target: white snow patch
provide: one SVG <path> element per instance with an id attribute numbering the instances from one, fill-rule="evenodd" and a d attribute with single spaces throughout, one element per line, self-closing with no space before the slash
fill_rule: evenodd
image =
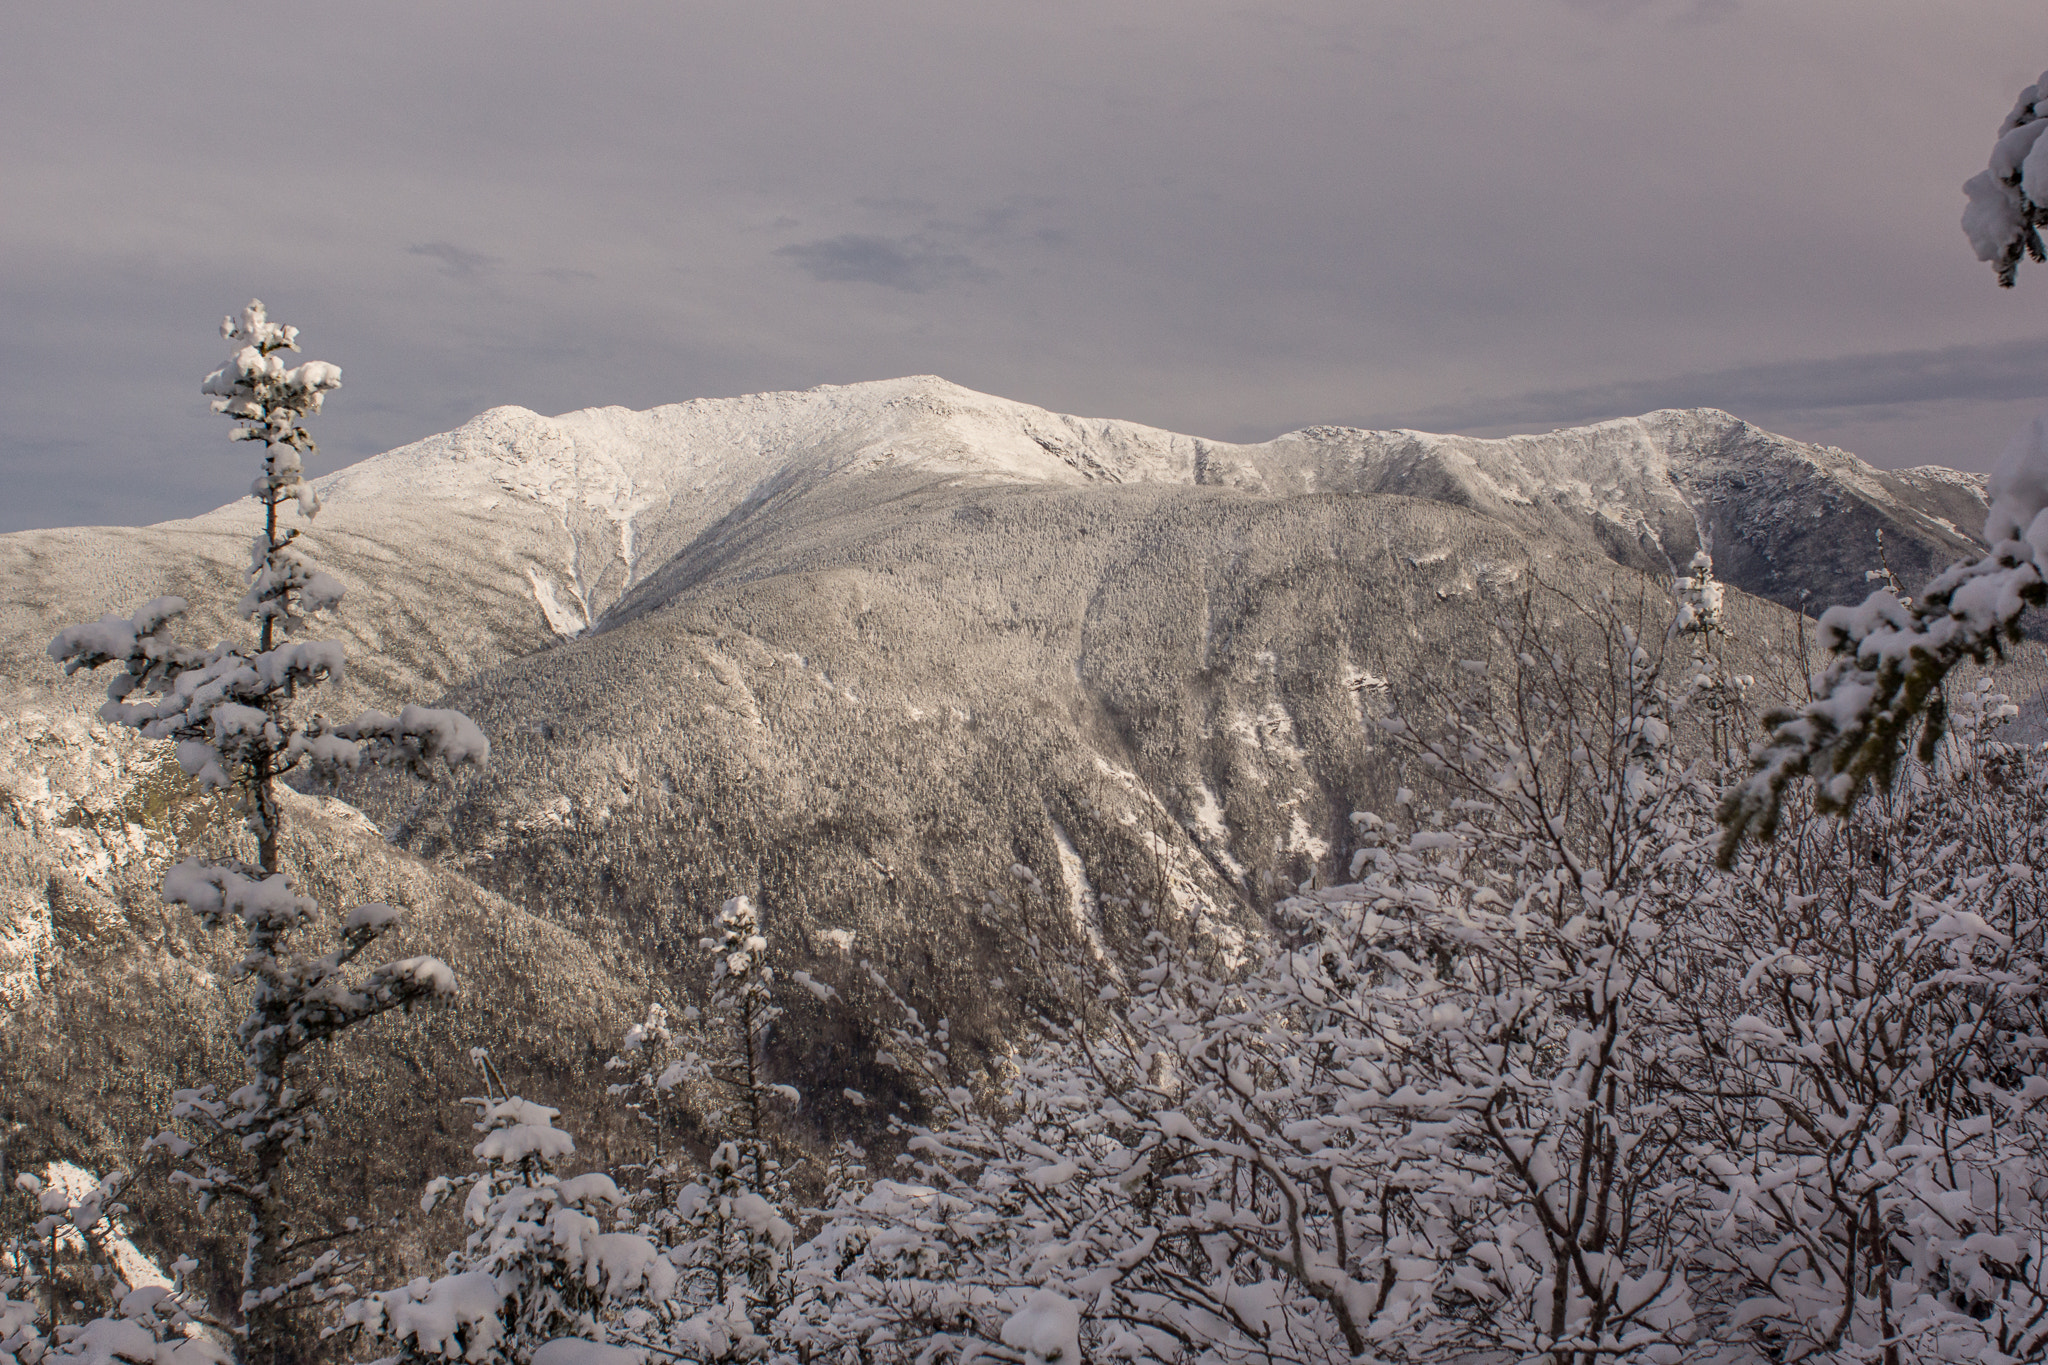
<path id="1" fill-rule="evenodd" d="M 2037 527 L 2037 518 L 2048 506 L 2048 411 L 2035 416 L 2009 443 L 1987 485 L 1990 504 L 1983 536 L 1992 545 L 2009 539 L 2048 540 Z"/>
<path id="2" fill-rule="evenodd" d="M 647 1358 L 646 1351 L 579 1338 L 556 1338 L 535 1349 L 531 1357 L 532 1365 L 641 1365 Z"/>
<path id="3" fill-rule="evenodd" d="M 1228 849 L 1234 835 L 1224 819 L 1220 798 L 1204 781 L 1194 783 L 1194 804 L 1189 816 L 1196 831 L 1205 838 L 1208 854 L 1234 878 L 1241 882 L 1246 876 L 1246 868 Z"/>
<path id="4" fill-rule="evenodd" d="M 1069 913 L 1077 930 L 1098 962 L 1110 963 L 1100 928 L 1099 910 L 1094 892 L 1086 876 L 1084 863 L 1065 830 L 1056 822 L 1051 825 L 1057 852 L 1062 882 L 1067 895 Z"/>
<path id="5" fill-rule="evenodd" d="M 556 594 L 552 579 L 541 574 L 538 569 L 529 566 L 527 571 L 533 594 L 551 630 L 564 638 L 573 638 L 582 633 L 589 627 L 588 609 L 578 592 L 579 612 L 572 612 L 561 603 Z"/>
<path id="6" fill-rule="evenodd" d="M 1147 829 L 1138 833 L 1139 845 L 1154 857 L 1165 873 L 1167 898 L 1171 905 L 1193 922 L 1200 934 L 1217 948 L 1227 968 L 1233 970 L 1247 959 L 1246 938 L 1237 925 L 1220 907 L 1201 874 L 1214 875 L 1204 860 L 1190 853 L 1189 847 Z M 1242 877 L 1242 869 L 1232 860 L 1225 863 Z"/>
<path id="7" fill-rule="evenodd" d="M 1138 791 L 1143 789 L 1143 782 L 1135 771 L 1111 763 L 1098 754 L 1092 755 L 1094 764 L 1099 772 L 1114 779 L 1131 790 Z"/>
<path id="8" fill-rule="evenodd" d="M 130 1290 L 156 1287 L 174 1290 L 174 1282 L 114 1224 L 115 1229 L 100 1242 L 117 1275 Z M 82 1201 L 99 1187 L 100 1181 L 88 1171 L 70 1162 L 51 1162 L 45 1169 L 47 1183 L 62 1190 L 75 1202 Z M 67 1228 L 66 1235 L 75 1237 L 76 1233 Z"/>
<path id="9" fill-rule="evenodd" d="M 1080 1365 L 1079 1339 L 1080 1306 L 1054 1290 L 1042 1289 L 1031 1294 L 1020 1309 L 1006 1320 L 1001 1330 L 1002 1342 L 1025 1355 L 1026 1365 Z"/>
<path id="10" fill-rule="evenodd" d="M 1223 818 L 1223 809 L 1218 795 L 1204 782 L 1199 781 L 1194 785 L 1195 801 L 1191 816 L 1196 828 L 1220 844 L 1227 845 L 1231 838 L 1231 833 Z"/>
<path id="11" fill-rule="evenodd" d="M 1278 701 L 1272 701 L 1256 713 L 1233 712 L 1226 723 L 1226 730 L 1244 743 L 1286 763 L 1298 765 L 1305 761 L 1305 752 L 1297 742 L 1291 716 Z"/>
<path id="12" fill-rule="evenodd" d="M 1311 832 L 1302 814 L 1298 810 L 1291 813 L 1285 851 L 1306 854 L 1319 863 L 1328 856 L 1330 849 L 1329 843 Z"/>

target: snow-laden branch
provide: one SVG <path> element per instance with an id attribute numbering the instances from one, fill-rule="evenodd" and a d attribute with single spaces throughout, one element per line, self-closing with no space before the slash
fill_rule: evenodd
<path id="1" fill-rule="evenodd" d="M 1752 774 L 1726 792 L 1718 812 L 1723 831 L 1717 858 L 1727 868 L 1748 834 L 1767 840 L 1775 835 L 1787 787 L 1802 776 L 1814 779 L 1816 807 L 1825 814 L 1847 811 L 1871 780 L 1887 787 L 1916 725 L 1923 759 L 1931 759 L 1947 727 L 1940 686 L 1959 663 L 1989 661 L 2019 639 L 2023 612 L 2048 602 L 2048 439 L 2048 414 L 2036 417 L 2008 446 L 1990 482 L 1991 504 L 1984 531 L 1992 550 L 1978 560 L 1955 563 L 1909 600 L 1881 588 L 1858 605 L 1829 607 L 1819 619 L 1819 642 L 1838 656 L 1811 680 L 1811 700 L 1765 713 L 1768 737 L 1752 751 Z"/>
<path id="2" fill-rule="evenodd" d="M 401 766 L 423 776 L 435 761 L 445 762 L 450 768 L 487 762 L 491 745 L 479 727 L 460 711 L 406 705 L 396 717 L 371 709 L 353 720 L 333 727 L 324 738 L 353 742 L 357 747 L 355 754 L 347 756 L 317 735 L 308 737 L 307 752 L 318 762 L 353 768 L 366 761 L 379 766 Z"/>
<path id="3" fill-rule="evenodd" d="M 2048 72 L 2038 82 L 2025 88 L 2001 125 L 1987 168 L 1963 185 L 1968 201 L 1961 224 L 1978 258 L 1994 266 L 2001 287 L 2012 287 L 2023 256 L 2041 262 L 2048 259 L 2037 229 L 2048 222 L 2048 143 L 2041 140 L 2048 127 Z"/>
<path id="4" fill-rule="evenodd" d="M 1983 533 L 1989 554 L 1953 565 L 1910 600 L 1887 588 L 1871 593 L 1860 606 L 1832 606 L 1820 618 L 1820 644 L 1839 655 L 1811 680 L 1812 699 L 1765 715 L 1771 733 L 1752 753 L 1753 774 L 1727 792 L 1718 813 L 1723 832 L 1717 859 L 1729 867 L 1745 836 L 1773 837 L 1788 787 L 1800 778 L 1814 778 L 1816 807 L 1824 813 L 1847 812 L 1872 779 L 1887 786 L 1914 728 L 1919 726 L 1921 753 L 1930 758 L 1946 729 L 1941 685 L 1958 663 L 1989 661 L 2017 638 L 2025 609 L 2048 602 L 2048 424 L 2039 416 L 2008 446 L 1990 483 L 1991 505 Z M 2024 89 L 2002 123 L 1986 169 L 1968 181 L 1962 226 L 1979 258 L 1994 265 L 2001 286 L 2012 287 L 2022 257 L 2048 261 L 2038 230 L 2048 215 L 2048 72 Z"/>

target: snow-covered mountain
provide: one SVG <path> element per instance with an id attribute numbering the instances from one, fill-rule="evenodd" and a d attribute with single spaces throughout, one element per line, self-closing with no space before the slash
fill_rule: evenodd
<path id="1" fill-rule="evenodd" d="M 449 683 L 557 638 L 577 635 L 677 584 L 677 569 L 751 536 L 763 511 L 824 488 L 862 485 L 869 476 L 1035 488 L 1210 487 L 1274 499 L 1395 493 L 1472 509 L 1515 529 L 1660 573 L 1709 539 L 1727 581 L 1785 604 L 1850 595 L 1876 561 L 1879 530 L 1896 571 L 1912 578 L 1965 551 L 1983 513 L 1982 479 L 1939 469 L 1882 472 L 1840 451 L 1786 440 L 1713 410 L 1667 411 L 1565 431 L 1499 440 L 1320 427 L 1250 446 L 1215 442 L 1124 422 L 1069 417 L 918 377 L 842 387 L 684 403 L 638 413 L 610 407 L 546 418 L 519 408 L 494 408 L 456 430 L 376 457 L 318 480 L 328 506 L 312 540 L 354 593 L 343 631 L 357 637 L 367 693 Z M 148 528 L 71 528 L 0 535 L 0 688 L 41 686 L 40 642 L 78 614 L 117 609 L 140 580 L 214 600 L 241 562 L 248 532 L 246 503 Z"/>
<path id="2" fill-rule="evenodd" d="M 427 927 L 489 940 L 462 1044 L 545 1024 L 561 1044 L 529 1049 L 573 1100 L 572 1054 L 588 1055 L 655 981 L 698 981 L 696 941 L 720 899 L 753 893 L 783 958 L 851 997 L 863 957 L 987 1048 L 1000 1049 L 1021 1000 L 1038 991 L 1024 934 L 1075 954 L 1159 925 L 1230 950 L 1276 894 L 1348 865 L 1351 811 L 1388 800 L 1396 779 L 1365 721 L 1456 660 L 1483 656 L 1532 579 L 1583 597 L 1683 565 L 1704 538 L 1732 583 L 1737 629 L 1759 657 L 1791 635 L 1781 603 L 1860 596 L 1879 549 L 1906 579 L 1966 552 L 1984 509 L 1978 480 L 1938 469 L 1889 473 L 1709 411 L 1669 412 L 1507 441 L 1319 427 L 1248 446 L 1051 413 L 924 377 L 845 387 L 547 418 L 513 407 L 325 477 L 309 550 L 350 592 L 333 632 L 348 641 L 354 669 L 336 709 L 446 691 L 491 733 L 495 761 L 480 779 L 421 795 L 364 785 L 343 791 L 376 825 L 323 805 L 347 877 L 378 877 L 383 898 L 459 907 Z M 197 1062 L 144 1031 L 107 1052 L 31 1048 L 64 1019 L 111 1018 L 128 987 L 218 970 L 149 900 L 147 879 L 179 839 L 214 819 L 164 763 L 86 722 L 96 689 L 59 680 L 42 649 L 59 627 L 171 591 L 209 608 L 235 600 L 254 517 L 246 501 L 185 522 L 0 535 L 0 973 L 15 1049 L 39 1096 L 60 1096 L 81 1067 L 100 1085 L 162 1086 Z M 885 1096 L 858 1009 L 800 998 L 781 1041 L 806 1074 L 838 1077 L 807 1111 L 822 1128 L 856 1121 L 832 1099 L 845 1086 Z M 411 1103 L 397 1073 L 361 1077 L 367 1105 Z M 105 1156 L 124 1135 L 109 1129 L 67 1141 Z M 449 1055 L 421 1045 L 404 1055 L 427 1074 Z M 500 991 L 536 1005 L 512 1022 Z M 198 612 L 196 630 L 238 629 Z"/>
<path id="3" fill-rule="evenodd" d="M 528 566 L 535 601 L 558 634 L 591 627 L 678 555 L 773 499 L 870 474 L 962 478 L 1047 487 L 1145 484 L 1219 487 L 1271 496 L 1400 493 L 1478 510 L 1519 530 L 1595 546 L 1620 561 L 1659 572 L 1710 541 L 1737 587 L 1787 603 L 1856 586 L 1876 558 L 1875 531 L 1889 532 L 1898 572 L 1912 575 L 1967 549 L 1982 520 L 1982 478 L 1936 468 L 1886 473 L 1840 450 L 1787 441 L 1716 410 L 1667 411 L 1544 435 L 1494 440 L 1327 427 L 1295 432 L 1256 446 L 1215 442 L 1125 422 L 1076 418 L 973 392 L 930 376 L 679 405 L 638 412 L 610 407 L 546 419 L 520 409 L 496 408 L 456 431 L 357 465 L 322 482 L 335 503 L 387 507 L 413 499 L 438 507 L 463 502 L 506 517 L 548 516 L 547 561 Z"/>

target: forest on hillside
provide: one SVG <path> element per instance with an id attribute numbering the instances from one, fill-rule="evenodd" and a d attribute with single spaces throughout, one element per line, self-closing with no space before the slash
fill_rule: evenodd
<path id="1" fill-rule="evenodd" d="M 1810 785 L 1783 788 L 1771 840 L 1725 844 L 1729 801 L 1761 753 L 1826 707 L 1797 674 L 1744 674 L 1720 587 L 1703 559 L 1668 592 L 1581 597 L 1530 585 L 1457 665 L 1367 719 L 1409 779 L 1380 809 L 1356 811 L 1347 877 L 1284 897 L 1260 932 L 1208 934 L 1133 887 L 1107 935 L 1076 921 L 1048 849 L 982 889 L 985 923 L 1020 968 L 985 989 L 1023 991 L 1008 1047 L 970 1046 L 909 1001 L 880 960 L 823 981 L 775 942 L 776 905 L 731 898 L 698 948 L 697 983 L 642 983 L 651 998 L 582 1071 L 604 1119 L 581 1132 L 516 1084 L 526 1059 L 474 1052 L 472 1092 L 376 1117 L 353 1156 L 404 1160 L 408 1124 L 473 1135 L 470 1167 L 416 1172 L 417 1209 L 353 1207 L 333 1190 L 325 1116 L 351 1055 L 393 1024 L 422 1046 L 438 1031 L 439 960 L 416 956 L 345 985 L 347 947 L 386 931 L 396 913 L 372 903 L 344 916 L 341 956 L 293 957 L 286 936 L 314 932 L 281 873 L 184 863 L 173 891 L 275 944 L 256 1013 L 205 1066 L 259 1065 L 273 1030 L 311 1045 L 363 1022 L 311 1072 L 277 1063 L 278 1088 L 188 1088 L 166 1098 L 177 1122 L 127 1175 L 56 1166 L 14 1182 L 22 1217 L 7 1253 L 7 1348 L 18 1361 L 250 1359 L 265 1319 L 274 1359 L 689 1360 L 1333 1361 L 2032 1360 L 2046 1345 L 2042 979 L 2048 767 L 2022 713 L 2045 672 L 2025 645 L 2001 669 L 1949 668 L 1940 729 L 1849 803 Z M 835 1139 L 774 1043 L 787 1012 L 833 1005 L 870 1022 L 874 1092 L 843 1086 Z M 462 734 L 454 722 L 384 717 L 353 733 L 406 764 Z M 230 1211 L 260 1198 L 276 1210 L 233 1267 Z M 250 1183 L 248 1138 L 283 1132 L 268 1178 Z M 437 921 L 452 962 L 481 946 L 460 915 Z M 1843 612 L 1822 633 L 1914 628 Z M 277 822 L 338 818 L 281 796 Z M 178 1188 L 200 1195 L 198 1213 L 164 1214 Z M 234 1028 L 218 1011 L 193 1036 Z"/>

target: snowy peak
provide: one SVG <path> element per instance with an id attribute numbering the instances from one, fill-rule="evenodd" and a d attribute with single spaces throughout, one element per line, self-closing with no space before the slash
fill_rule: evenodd
<path id="1" fill-rule="evenodd" d="M 977 393 L 932 376 L 668 405 L 640 412 L 612 406 L 546 417 L 518 407 L 493 408 L 455 430 L 373 458 L 318 481 L 329 507 L 466 506 L 538 525 L 529 572 L 537 605 L 557 634 L 573 634 L 597 621 L 643 578 L 735 511 L 772 495 L 803 491 L 828 482 L 881 473 L 1058 485 L 1152 481 L 1198 483 L 1204 442 L 1134 424 L 1073 418 Z"/>
<path id="2" fill-rule="evenodd" d="M 1900 573 L 1928 573 L 1967 549 L 1982 507 L 1981 484 L 1949 471 L 1882 472 L 1842 451 L 1779 438 L 1718 409 L 1669 410 L 1548 433 L 1495 439 L 1315 426 L 1254 445 L 1213 441 L 1119 420 L 1073 417 L 967 389 L 933 375 L 676 404 L 638 412 L 613 406 L 546 417 L 515 407 L 494 408 L 456 430 L 370 460 L 321 481 L 331 505 L 418 499 L 521 510 L 547 525 L 527 573 L 537 605 L 559 635 L 591 626 L 653 572 L 739 511 L 763 501 L 873 474 L 1057 486 L 1153 484 L 1220 487 L 1271 496 L 1396 494 L 1438 500 L 1496 517 L 1524 533 L 1561 538 L 1638 568 L 1661 572 L 1710 544 L 1737 585 L 1788 604 L 1855 584 L 1877 560 L 1880 532 Z"/>

